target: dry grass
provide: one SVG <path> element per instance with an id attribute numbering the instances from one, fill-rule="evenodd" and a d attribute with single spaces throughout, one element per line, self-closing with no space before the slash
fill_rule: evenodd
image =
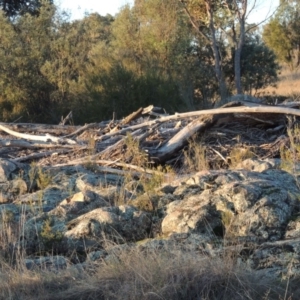
<path id="1" fill-rule="evenodd" d="M 206 147 L 201 145 L 201 140 L 197 140 L 197 136 L 195 136 L 190 139 L 189 138 L 188 144 L 186 148 L 183 152 L 184 157 L 183 172 L 196 172 L 209 169 L 209 166 L 208 161 L 206 157 Z"/>
<path id="2" fill-rule="evenodd" d="M 213 257 L 201 251 L 189 250 L 181 251 L 179 245 L 160 248 L 156 247 L 147 247 L 142 243 L 134 247 L 118 247 L 108 243 L 107 250 L 110 255 L 97 263 L 86 261 L 85 268 L 83 267 L 69 265 L 67 269 L 50 271 L 45 267 L 38 269 L 28 270 L 25 265 L 26 252 L 21 249 L 12 254 L 12 245 L 16 245 L 22 233 L 22 226 L 16 226 L 11 223 L 2 221 L 0 239 L 0 300 L 56 300 L 60 299 L 71 300 L 89 299 L 138 300 L 143 299 L 154 300 L 158 299 L 191 300 L 197 299 L 210 300 L 255 300 L 259 299 L 266 300 L 279 299 L 277 300 L 300 299 L 300 293 L 298 282 L 276 281 L 250 270 L 242 260 L 238 252 L 231 249 Z"/>
<path id="3" fill-rule="evenodd" d="M 230 250 L 214 257 L 200 251 L 181 251 L 178 246 L 172 246 L 161 248 L 148 248 L 142 243 L 134 247 L 115 247 L 108 245 L 109 256 L 96 264 L 88 261 L 84 264 L 87 268 L 71 266 L 64 270 L 49 271 L 46 267 L 33 270 L 26 269 L 25 262 L 25 253 L 20 249 L 12 258 L 11 246 L 19 240 L 19 231 L 6 224 L 1 230 L 0 241 L 0 300 L 54 300 L 63 299 L 70 300 L 91 299 L 138 300 L 143 299 L 154 300 L 159 299 L 190 300 L 194 299 L 213 300 L 255 300 L 259 299 L 270 300 L 276 299 L 283 300 L 300 298 L 299 282 L 279 282 L 252 271 L 242 261 L 237 251 Z"/>
<path id="4" fill-rule="evenodd" d="M 299 101 L 300 99 L 300 71 L 292 72 L 287 69 L 283 69 L 279 77 L 279 81 L 276 86 L 277 87 L 272 87 L 270 86 L 264 89 L 258 91 L 258 96 L 275 96 L 273 97 L 279 96 L 283 96 L 291 98 L 294 100 Z"/>
<path id="5" fill-rule="evenodd" d="M 118 299 L 122 300 L 149 299 L 175 299 L 182 300 L 195 299 L 214 300 L 221 299 L 225 300 L 252 299 L 287 299 L 291 296 L 291 292 L 285 289 L 286 283 L 274 282 L 262 276 L 258 276 L 246 269 L 244 265 L 238 264 L 238 260 L 230 256 L 210 258 L 202 253 L 191 252 L 183 253 L 179 251 L 150 251 L 134 248 L 133 250 L 121 251 L 117 256 L 113 257 L 107 262 L 102 262 L 93 272 L 83 271 L 79 272 L 74 268 L 57 274 L 45 271 L 34 272 L 21 269 L 16 270 L 4 263 L 0 263 L 0 299 L 34 299 L 67 299 Z M 293 290 L 294 297 L 288 299 L 300 299 L 297 290 Z M 290 289 L 294 289 L 294 285 L 290 283 Z"/>

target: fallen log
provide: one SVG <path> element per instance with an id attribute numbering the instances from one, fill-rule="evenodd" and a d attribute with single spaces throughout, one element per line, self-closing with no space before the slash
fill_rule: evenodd
<path id="1" fill-rule="evenodd" d="M 203 117 L 195 120 L 191 122 L 176 134 L 165 144 L 159 148 L 155 150 L 150 151 L 149 155 L 154 162 L 160 162 L 158 163 L 164 162 L 169 159 L 172 155 L 182 148 L 187 143 L 188 139 L 192 137 L 196 132 L 203 131 L 209 127 L 211 127 L 216 120 L 216 117 L 212 116 L 207 117 Z"/>
<path id="2" fill-rule="evenodd" d="M 46 142 L 53 142 L 59 144 L 68 144 L 73 145 L 77 144 L 76 141 L 70 139 L 66 139 L 49 135 L 47 134 L 44 136 L 40 136 L 27 134 L 23 134 L 9 129 L 2 125 L 0 125 L 0 129 L 5 132 L 13 136 L 27 140 L 39 141 Z"/>
<path id="3" fill-rule="evenodd" d="M 159 163 L 164 163 L 180 156 L 180 150 L 188 143 L 188 139 L 196 133 L 211 132 L 207 130 L 214 125 L 218 134 L 211 133 L 210 138 L 216 141 L 211 143 L 210 155 L 214 155 L 216 159 L 226 162 L 228 152 L 227 148 L 237 142 L 236 137 L 245 133 L 245 129 L 251 131 L 248 139 L 265 143 L 275 141 L 272 133 L 286 134 L 286 126 L 284 119 L 284 115 L 300 116 L 300 110 L 288 107 L 278 106 L 268 106 L 257 103 L 239 102 L 235 101 L 227 104 L 221 108 L 183 113 L 177 113 L 173 115 L 164 115 L 160 114 L 158 118 L 153 120 L 139 118 L 138 123 L 133 120 L 137 117 L 142 117 L 145 112 L 148 114 L 155 109 L 151 107 L 137 111 L 129 115 L 127 121 L 119 121 L 95 123 L 82 126 L 68 126 L 33 124 L 21 124 L 12 124 L 7 126 L 0 124 L 0 129 L 9 134 L 23 139 L 7 139 L 5 134 L 0 142 L 0 146 L 13 148 L 15 160 L 39 159 L 50 155 L 56 152 L 62 158 L 54 161 L 63 163 L 69 160 L 76 164 L 84 163 L 87 159 L 98 162 L 106 160 L 121 160 L 117 167 L 126 168 L 122 163 L 130 164 L 132 160 L 131 156 L 126 155 L 126 148 L 124 142 L 126 133 L 130 132 L 132 136 L 139 140 L 140 149 L 148 152 L 150 160 Z M 42 148 L 54 150 L 46 152 L 28 155 L 28 151 L 16 150 L 16 148 L 33 150 Z M 54 135 L 36 135 L 18 132 L 19 127 L 22 132 L 28 128 L 28 132 L 47 132 L 47 127 Z M 89 144 L 92 136 L 94 142 L 93 153 L 88 154 Z M 271 118 L 270 114 L 281 115 L 281 118 Z M 11 155 L 3 152 L 2 157 L 11 157 Z M 67 156 L 61 154 L 74 151 Z M 276 144 L 273 149 L 279 153 Z M 85 150 L 76 153 L 76 149 Z M 41 163 L 48 164 L 45 160 Z M 110 128 L 114 128 L 113 133 Z"/>

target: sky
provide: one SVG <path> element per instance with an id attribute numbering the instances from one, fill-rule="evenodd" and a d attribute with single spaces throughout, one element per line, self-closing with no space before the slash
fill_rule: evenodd
<path id="1" fill-rule="evenodd" d="M 114 15 L 118 12 L 120 8 L 128 3 L 131 4 L 135 1 L 131 0 L 54 0 L 55 4 L 58 4 L 63 10 L 67 10 L 71 12 L 72 19 L 79 19 L 83 17 L 86 12 L 97 12 L 101 15 L 109 14 Z"/>
<path id="2" fill-rule="evenodd" d="M 86 12 L 97 12 L 101 15 L 109 14 L 114 15 L 118 12 L 120 8 L 128 3 L 133 4 L 134 0 L 54 0 L 62 9 L 71 12 L 71 19 L 79 19 L 83 17 Z M 251 3 L 256 2 L 255 8 L 251 13 L 249 17 L 248 22 L 260 22 L 267 17 L 272 15 L 272 13 L 279 3 L 279 0 L 249 0 L 248 8 L 250 9 L 252 7 Z"/>

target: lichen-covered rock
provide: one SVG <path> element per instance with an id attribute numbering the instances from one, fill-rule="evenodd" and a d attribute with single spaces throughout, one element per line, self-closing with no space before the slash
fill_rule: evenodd
<path id="1" fill-rule="evenodd" d="M 0 182 L 5 182 L 9 180 L 10 180 L 10 176 L 12 172 L 14 172 L 17 168 L 16 164 L 15 164 L 8 160 L 0 159 Z"/>
<path id="2" fill-rule="evenodd" d="M 261 240 L 277 240 L 283 237 L 285 228 L 294 212 L 299 208 L 299 190 L 296 182 L 293 176 L 286 172 L 280 170 L 270 169 L 261 173 L 242 170 L 230 171 L 211 171 L 209 177 L 212 189 L 207 189 L 198 195 L 188 196 L 180 201 L 174 201 L 167 206 L 166 215 L 162 223 L 162 234 L 169 235 L 173 233 L 183 233 L 196 232 L 200 234 L 219 235 L 226 234 L 227 237 L 240 237 Z M 201 182 L 200 177 L 197 182 Z"/>
<path id="3" fill-rule="evenodd" d="M 49 215 L 54 215 L 64 217 L 67 222 L 77 217 L 93 210 L 97 208 L 112 206 L 106 200 L 96 193 L 92 191 L 87 190 L 85 191 L 76 193 L 68 197 L 59 203 L 53 210 L 49 211 Z"/>
<path id="4" fill-rule="evenodd" d="M 119 176 L 107 174 L 106 175 L 102 174 L 97 174 L 85 173 L 77 178 L 76 181 L 76 188 L 81 191 L 84 191 L 85 189 L 94 190 L 98 190 L 101 188 L 106 187 L 109 185 L 116 185 L 120 183 L 121 182 L 121 178 Z"/>
<path id="5" fill-rule="evenodd" d="M 62 200 L 68 196 L 68 192 L 66 191 L 62 188 L 55 186 L 50 186 L 42 190 L 40 190 L 36 192 L 23 195 L 22 195 L 16 199 L 15 204 L 23 205 L 25 211 L 32 211 L 37 210 L 46 212 L 49 211 L 57 206 Z"/>
<path id="6" fill-rule="evenodd" d="M 125 206 L 113 207 L 107 207 L 95 209 L 71 221 L 67 225 L 68 229 L 64 236 L 68 239 L 69 246 L 79 251 L 83 251 L 85 249 L 90 249 L 94 247 L 101 247 L 106 242 L 110 240 L 122 243 L 125 241 L 137 241 L 143 239 L 148 236 L 151 226 L 151 219 L 150 215 L 131 206 L 123 205 Z"/>
<path id="7" fill-rule="evenodd" d="M 278 169 L 280 168 L 281 160 L 279 159 L 270 159 L 262 160 L 249 158 L 243 161 L 235 167 L 237 168 L 235 169 L 242 169 L 250 171 L 262 172 L 271 169 Z"/>
<path id="8" fill-rule="evenodd" d="M 249 257 L 248 262 L 252 269 L 259 270 L 264 270 L 265 275 L 282 278 L 299 277 L 300 273 L 300 262 L 299 258 L 300 254 L 300 241 L 299 237 L 294 239 L 277 241 L 273 242 L 266 242 L 258 246 L 254 249 L 253 254 Z"/>
<path id="9" fill-rule="evenodd" d="M 42 270 L 57 271 L 61 270 L 66 269 L 69 264 L 68 260 L 65 257 L 61 256 L 50 256 L 42 257 L 43 256 L 33 259 L 25 259 L 24 261 L 25 265 L 28 270 L 33 270 L 40 269 Z"/>

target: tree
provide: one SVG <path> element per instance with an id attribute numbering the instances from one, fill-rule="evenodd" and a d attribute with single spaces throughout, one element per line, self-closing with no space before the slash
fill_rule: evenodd
<path id="1" fill-rule="evenodd" d="M 242 51 L 245 41 L 245 37 L 247 33 L 246 24 L 246 18 L 249 11 L 251 12 L 256 4 L 256 0 L 249 9 L 248 0 L 195 0 L 178 0 L 183 4 L 183 8 L 188 16 L 193 27 L 205 43 L 211 47 L 213 54 L 216 77 L 218 81 L 221 99 L 227 98 L 227 89 L 223 72 L 223 59 L 221 53 L 222 44 L 224 45 L 229 42 L 233 44 L 234 48 L 233 56 L 234 58 L 234 77 L 236 92 L 239 94 L 243 92 L 241 66 L 241 59 Z"/>
<path id="2" fill-rule="evenodd" d="M 49 45 L 52 38 L 51 26 L 55 10 L 53 5 L 45 3 L 40 9 L 40 14 L 38 18 L 29 14 L 22 15 L 13 24 L 2 12 L 0 15 L 0 22 L 1 30 L 0 37 L 1 41 L 0 54 L 0 60 L 1 64 L 0 73 L 0 105 L 3 119 L 12 118 L 22 115 L 24 119 L 35 120 L 39 117 L 41 119 L 45 117 L 45 112 L 49 111 L 50 105 L 50 95 L 53 87 L 41 72 L 41 67 L 50 55 L 50 49 Z"/>
<path id="3" fill-rule="evenodd" d="M 130 112 L 129 108 L 152 104 L 160 105 L 171 111 L 180 109 L 179 99 L 181 96 L 181 110 L 185 100 L 185 107 L 192 108 L 193 104 L 185 92 L 186 87 L 182 80 L 187 74 L 184 63 L 187 49 L 192 41 L 183 16 L 178 14 L 178 0 L 142 0 L 136 2 L 132 8 L 126 6 L 120 11 L 112 25 L 112 40 L 108 43 L 99 43 L 91 52 L 91 59 L 94 66 L 90 71 L 90 82 L 96 83 L 88 88 L 94 91 L 92 96 L 106 102 L 111 94 L 109 105 L 114 105 L 115 111 L 119 117 Z M 114 83 L 108 78 L 115 78 Z"/>
<path id="4" fill-rule="evenodd" d="M 278 80 L 277 73 L 280 68 L 276 60 L 276 57 L 273 51 L 268 48 L 262 41 L 259 35 L 255 32 L 251 33 L 247 32 L 249 33 L 245 36 L 245 43 L 244 41 L 243 51 L 241 55 L 241 79 L 244 91 L 250 94 L 256 93 L 258 89 L 260 89 L 273 84 Z M 234 81 L 234 68 L 232 63 L 226 66 L 226 76 L 232 85 Z"/>
<path id="5" fill-rule="evenodd" d="M 268 24 L 264 26 L 263 35 L 263 39 L 268 46 L 274 51 L 277 57 L 280 62 L 289 66 L 291 70 L 296 69 L 300 66 L 300 1 L 281 1 L 280 9 L 277 12 L 274 18 L 272 18 Z"/>
<path id="6" fill-rule="evenodd" d="M 215 15 L 218 8 L 218 1 L 204 0 L 195 1 L 191 0 L 180 0 L 187 15 L 193 27 L 201 38 L 211 47 L 214 57 L 214 62 L 215 74 L 218 81 L 221 100 L 227 98 L 227 90 L 222 70 L 222 63 L 220 54 L 219 47 L 216 35 Z M 205 28 L 209 28 L 208 32 Z"/>
<path id="7" fill-rule="evenodd" d="M 29 13 L 33 15 L 37 15 L 43 1 L 45 2 L 45 0 L 0 0 L 0 6 L 4 12 L 5 12 L 6 16 L 11 17 L 18 15 L 22 15 L 26 13 Z M 53 0 L 46 0 L 48 3 L 53 4 Z"/>

